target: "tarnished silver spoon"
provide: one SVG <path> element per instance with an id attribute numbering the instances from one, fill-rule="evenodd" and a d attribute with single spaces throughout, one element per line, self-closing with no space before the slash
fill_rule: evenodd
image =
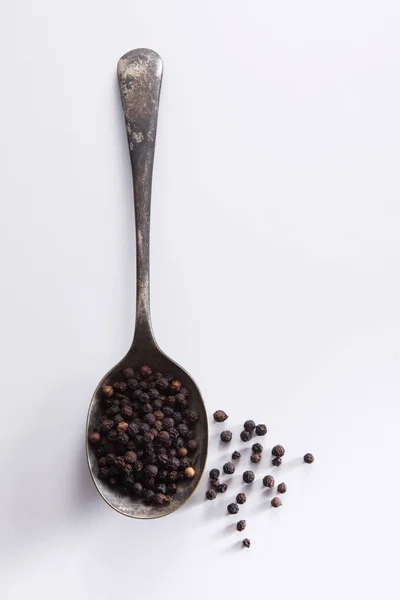
<path id="1" fill-rule="evenodd" d="M 102 498 L 115 510 L 127 516 L 137 518 L 156 518 L 170 514 L 183 505 L 193 492 L 201 477 L 206 459 L 208 443 L 208 429 L 206 412 L 200 392 L 192 377 L 180 366 L 163 353 L 155 341 L 151 324 L 149 286 L 149 250 L 151 193 L 157 122 L 162 75 L 162 60 L 154 51 L 146 49 L 138 49 L 127 53 L 119 61 L 117 70 L 122 102 L 125 118 L 132 170 L 136 227 L 137 291 L 136 302 L 136 321 L 132 344 L 125 357 L 102 378 L 97 387 L 90 402 L 87 421 L 86 442 L 88 464 L 93 481 Z M 97 476 L 97 462 L 94 449 L 88 444 L 88 434 L 101 416 L 101 389 L 103 385 L 114 381 L 119 372 L 126 367 L 136 368 L 146 363 L 156 371 L 173 374 L 190 393 L 190 406 L 201 415 L 197 425 L 198 449 L 194 460 L 195 474 L 193 479 L 181 481 L 178 485 L 178 490 L 168 505 L 156 506 L 148 505 L 111 487 Z"/>

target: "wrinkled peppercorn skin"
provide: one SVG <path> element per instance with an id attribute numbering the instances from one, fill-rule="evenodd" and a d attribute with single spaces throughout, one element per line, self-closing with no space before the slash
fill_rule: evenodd
<path id="1" fill-rule="evenodd" d="M 306 453 L 303 458 L 304 462 L 308 464 L 312 464 L 314 461 L 314 456 L 310 453 Z"/>

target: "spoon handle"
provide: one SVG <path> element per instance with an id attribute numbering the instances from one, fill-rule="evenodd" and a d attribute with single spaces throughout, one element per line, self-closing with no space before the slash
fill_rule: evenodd
<path id="1" fill-rule="evenodd" d="M 145 49 L 135 49 L 122 56 L 118 63 L 117 71 L 122 103 L 125 117 L 132 171 L 134 196 L 136 231 L 137 290 L 136 299 L 136 319 L 134 340 L 140 338 L 141 344 L 145 341 L 155 344 L 151 326 L 149 282 L 149 255 L 150 221 L 152 179 L 159 101 L 162 78 L 162 61 L 158 54 L 151 50 Z"/>

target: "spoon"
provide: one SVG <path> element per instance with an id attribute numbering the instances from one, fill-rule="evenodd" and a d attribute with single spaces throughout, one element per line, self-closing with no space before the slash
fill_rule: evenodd
<path id="1" fill-rule="evenodd" d="M 122 103 L 125 117 L 133 180 L 136 232 L 136 258 L 137 268 L 136 319 L 133 342 L 125 357 L 101 379 L 92 397 L 88 411 L 86 437 L 86 449 L 89 468 L 94 483 L 102 498 L 114 509 L 122 514 L 130 517 L 147 519 L 165 516 L 180 508 L 188 499 L 196 488 L 205 466 L 208 442 L 208 428 L 206 410 L 198 387 L 193 379 L 184 369 L 162 352 L 155 340 L 152 329 L 150 314 L 149 279 L 149 252 L 151 189 L 159 100 L 162 77 L 162 60 L 154 51 L 146 49 L 136 49 L 125 54 L 119 61 L 117 70 Z M 200 416 L 196 429 L 198 448 L 194 457 L 195 476 L 191 479 L 179 482 L 177 493 L 171 497 L 171 503 L 160 506 L 146 505 L 142 501 L 109 486 L 107 482 L 99 479 L 96 456 L 93 449 L 88 443 L 88 432 L 92 430 L 102 414 L 101 399 L 101 387 L 116 380 L 117 374 L 126 367 L 137 369 L 144 364 L 150 365 L 154 372 L 172 373 L 190 393 L 190 407 L 198 412 Z"/>

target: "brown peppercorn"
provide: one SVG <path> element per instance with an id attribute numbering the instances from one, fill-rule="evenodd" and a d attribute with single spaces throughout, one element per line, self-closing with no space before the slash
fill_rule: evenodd
<path id="1" fill-rule="evenodd" d="M 285 483 L 283 482 L 277 486 L 277 491 L 282 494 L 286 493 L 287 489 L 287 487 Z"/>
<path id="2" fill-rule="evenodd" d="M 308 464 L 310 464 L 314 462 L 314 456 L 310 453 L 306 453 L 303 458 L 304 462 Z"/>
<path id="3" fill-rule="evenodd" d="M 223 469 L 224 473 L 231 475 L 232 474 L 235 472 L 235 467 L 233 463 L 229 462 L 228 462 L 223 465 Z"/>
<path id="4" fill-rule="evenodd" d="M 263 478 L 263 485 L 268 488 L 273 488 L 275 484 L 275 480 L 274 479 L 271 475 L 268 475 Z"/>
<path id="5" fill-rule="evenodd" d="M 244 430 L 240 433 L 240 437 L 242 441 L 247 442 L 252 438 L 252 432 L 245 430 Z"/>
<path id="6" fill-rule="evenodd" d="M 89 440 L 91 444 L 96 445 L 100 443 L 101 441 L 101 436 L 99 432 L 94 432 L 89 435 Z"/>
<path id="7" fill-rule="evenodd" d="M 155 410 L 154 413 L 153 413 L 156 420 L 163 421 L 165 416 L 163 412 L 160 410 Z"/>
<path id="8" fill-rule="evenodd" d="M 120 432 L 124 432 L 128 429 L 129 425 L 129 424 L 123 421 L 123 422 L 118 423 L 117 427 L 117 431 Z"/>
<path id="9" fill-rule="evenodd" d="M 255 428 L 256 427 L 256 423 L 252 420 L 246 420 L 243 426 L 244 430 L 252 432 Z"/>
<path id="10" fill-rule="evenodd" d="M 213 417 L 216 422 L 224 422 L 228 417 L 228 415 L 222 410 L 218 410 L 214 412 Z"/>
<path id="11" fill-rule="evenodd" d="M 237 522 L 236 527 L 237 531 L 241 532 L 242 531 L 246 528 L 246 522 L 245 520 L 241 520 Z"/>
<path id="12" fill-rule="evenodd" d="M 237 514 L 239 511 L 239 507 L 236 503 L 232 503 L 227 506 L 227 510 L 229 514 Z"/>
<path id="13" fill-rule="evenodd" d="M 285 453 L 285 450 L 283 446 L 281 445 L 277 445 L 273 447 L 271 452 L 273 456 L 278 457 L 283 457 Z"/>
<path id="14" fill-rule="evenodd" d="M 260 462 L 261 460 L 261 454 L 259 453 L 252 453 L 250 461 L 256 464 Z"/>
<path id="15" fill-rule="evenodd" d="M 220 438 L 223 443 L 224 442 L 230 442 L 232 438 L 232 432 L 231 432 L 227 430 L 222 432 L 221 431 Z"/>
<path id="16" fill-rule="evenodd" d="M 243 504 L 245 503 L 247 499 L 245 494 L 243 493 L 238 493 L 236 497 L 236 502 L 239 504 Z"/>
<path id="17" fill-rule="evenodd" d="M 125 462 L 129 464 L 130 464 L 134 463 L 137 459 L 137 456 L 135 452 L 133 451 L 127 451 L 124 456 Z"/>
<path id="18" fill-rule="evenodd" d="M 271 501 L 271 506 L 275 508 L 279 507 L 283 504 L 282 503 L 279 497 L 274 497 Z"/>
<path id="19" fill-rule="evenodd" d="M 220 483 L 217 488 L 216 487 L 218 493 L 225 493 L 227 491 L 227 487 L 229 487 L 224 483 Z"/>
<path id="20" fill-rule="evenodd" d="M 234 460 L 236 460 L 240 458 L 241 457 L 241 453 L 238 451 L 234 451 L 232 454 L 231 458 Z"/>
<path id="21" fill-rule="evenodd" d="M 244 482 L 249 484 L 253 482 L 255 478 L 254 472 L 249 470 L 243 473 L 243 480 Z"/>
<path id="22" fill-rule="evenodd" d="M 282 459 L 279 457 L 274 457 L 272 461 L 272 465 L 276 467 L 279 467 L 282 463 Z"/>
<path id="23" fill-rule="evenodd" d="M 140 368 L 140 372 L 142 376 L 143 377 L 147 378 L 148 377 L 152 374 L 152 370 L 148 365 L 144 365 Z"/>
<path id="24" fill-rule="evenodd" d="M 178 448 L 177 455 L 182 458 L 186 456 L 188 454 L 188 450 L 184 447 Z"/>
<path id="25" fill-rule="evenodd" d="M 181 390 L 182 386 L 181 382 L 178 380 L 172 380 L 170 384 L 170 386 L 171 390 L 175 392 L 179 392 Z"/>
<path id="26" fill-rule="evenodd" d="M 195 469 L 194 471 L 193 467 L 187 467 L 184 472 L 186 478 L 193 478 L 195 475 Z"/>
<path id="27" fill-rule="evenodd" d="M 104 397 L 109 398 L 113 396 L 114 392 L 114 390 L 112 386 L 110 385 L 106 385 L 106 384 L 102 386 L 102 393 Z"/>
<path id="28" fill-rule="evenodd" d="M 205 495 L 208 500 L 213 500 L 215 499 L 217 495 L 214 489 L 210 489 L 208 490 L 207 491 Z"/>
<path id="29" fill-rule="evenodd" d="M 242 543 L 244 547 L 249 548 L 250 548 L 251 543 L 249 539 L 247 538 L 245 538 Z"/>

